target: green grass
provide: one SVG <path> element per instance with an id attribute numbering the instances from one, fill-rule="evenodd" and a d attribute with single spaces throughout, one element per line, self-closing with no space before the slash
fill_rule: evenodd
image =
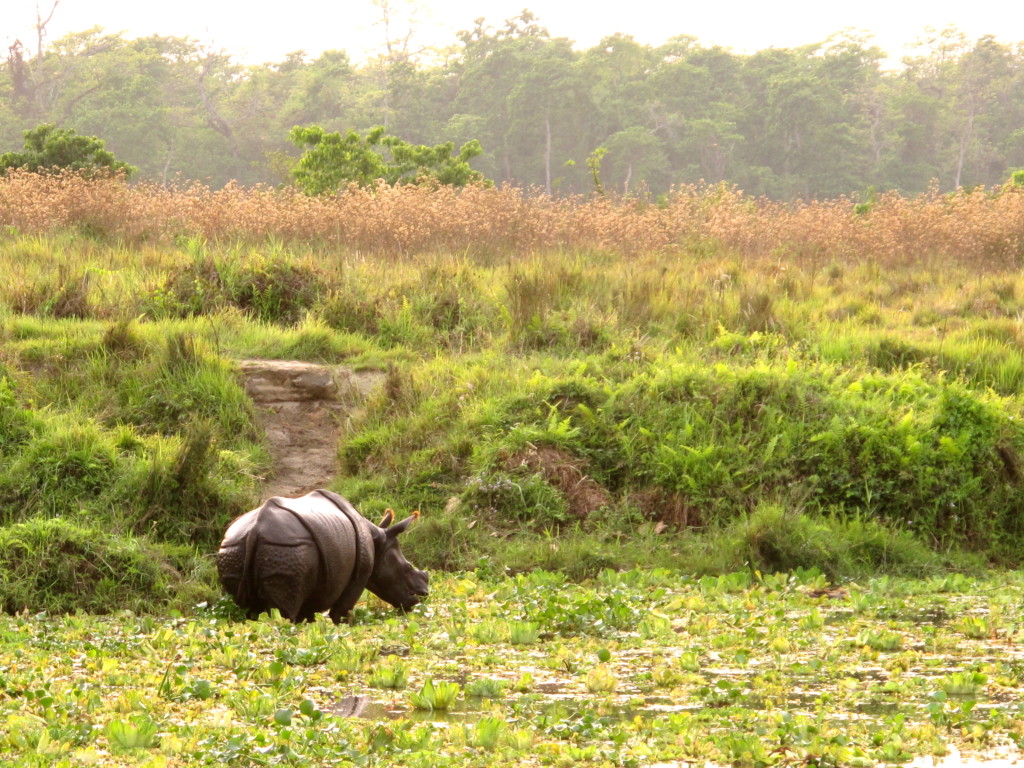
<path id="1" fill-rule="evenodd" d="M 1017 565 L 1024 540 L 1023 295 L 1019 272 L 963 260 L 881 266 L 868 259 L 829 263 L 745 260 L 710 244 L 676 256 L 562 252 L 368 258 L 361 253 L 191 238 L 132 247 L 69 233 L 27 236 L 0 234 L 0 550 L 0 762 L 27 765 L 636 765 L 660 763 L 870 765 L 947 752 L 1017 754 L 1024 678 L 1012 654 L 1024 588 L 1016 572 L 987 572 L 986 565 Z M 346 421 L 338 448 L 342 471 L 331 484 L 374 520 L 388 507 L 424 513 L 402 543 L 409 560 L 432 571 L 430 599 L 402 616 L 370 597 L 356 607 L 354 623 L 293 626 L 276 615 L 245 623 L 216 585 L 212 555 L 230 518 L 258 503 L 270 456 L 235 361 L 260 357 L 308 360 L 384 371 L 384 386 Z M 372 700 L 363 718 L 336 718 L 331 708 L 357 696 Z"/>
<path id="2" fill-rule="evenodd" d="M 887 573 L 920 575 L 987 562 L 1014 563 L 1024 535 L 1017 512 L 1024 501 L 1024 440 L 1019 393 L 1024 374 L 1018 318 L 1024 302 L 1016 273 L 992 269 L 982 274 L 955 263 L 883 270 L 870 263 L 788 264 L 747 261 L 712 250 L 678 258 L 566 252 L 477 260 L 449 253 L 385 260 L 338 252 L 191 239 L 134 249 L 65 235 L 8 235 L 0 239 L 0 267 L 13 276 L 0 290 L 0 524 L 64 518 L 119 538 L 212 551 L 230 517 L 256 504 L 270 458 L 233 361 L 249 357 L 294 358 L 386 370 L 385 387 L 348 423 L 338 447 L 343 472 L 332 484 L 372 518 L 388 507 L 424 511 L 406 552 L 422 568 L 516 574 L 540 567 L 585 580 L 607 568 L 682 567 L 694 574 L 816 567 L 834 581 Z M 167 606 L 169 598 L 149 595 L 152 606 Z"/>
<path id="3" fill-rule="evenodd" d="M 192 548 L 154 543 L 143 538 L 118 536 L 107 531 L 61 518 L 34 519 L 0 528 L 0 607 L 4 612 L 85 613 L 104 614 L 127 609 L 142 612 L 168 609 L 173 606 L 189 611 L 200 601 L 214 599 L 219 595 L 211 586 L 211 564 Z"/>

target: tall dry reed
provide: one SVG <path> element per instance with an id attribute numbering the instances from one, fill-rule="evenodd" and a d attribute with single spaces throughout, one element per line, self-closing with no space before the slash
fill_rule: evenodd
<path id="1" fill-rule="evenodd" d="M 472 255 L 512 255 L 549 251 L 673 254 L 711 249 L 718 255 L 808 264 L 870 260 L 883 265 L 952 260 L 983 268 L 1013 266 L 1024 259 L 1024 190 L 1017 188 L 941 194 L 936 191 L 910 198 L 887 192 L 859 215 L 850 198 L 784 203 L 751 197 L 724 185 L 679 187 L 659 205 L 634 199 L 587 196 L 554 198 L 511 187 L 492 188 L 354 187 L 332 196 L 308 197 L 294 189 L 231 185 L 215 190 L 199 184 L 177 188 L 144 183 L 131 185 L 117 179 L 87 180 L 70 173 L 48 176 L 16 171 L 0 178 L 0 223 L 27 234 L 70 228 L 131 243 L 170 240 L 179 235 L 253 242 L 274 238 L 283 242 L 395 257 L 436 251 Z"/>

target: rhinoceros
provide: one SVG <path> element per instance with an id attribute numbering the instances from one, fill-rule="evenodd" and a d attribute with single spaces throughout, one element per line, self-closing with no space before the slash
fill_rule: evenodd
<path id="1" fill-rule="evenodd" d="M 351 503 L 334 492 L 320 489 L 298 498 L 271 497 L 259 507 L 236 518 L 228 527 L 216 558 L 221 584 L 251 619 L 274 607 L 292 622 L 312 621 L 316 613 L 327 611 L 334 624 L 348 617 L 365 588 L 399 609 L 408 610 L 428 594 L 428 574 L 413 567 L 403 555 L 397 538 L 419 517 L 419 512 L 394 525 L 394 512 L 388 509 L 378 527 L 358 513 Z"/>

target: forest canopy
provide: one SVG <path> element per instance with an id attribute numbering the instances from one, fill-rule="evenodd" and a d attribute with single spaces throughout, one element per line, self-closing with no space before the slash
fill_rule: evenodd
<path id="1" fill-rule="evenodd" d="M 592 191 L 597 180 L 610 192 L 662 194 L 676 184 L 728 181 L 748 193 L 780 199 L 822 197 L 890 190 L 915 195 L 936 182 L 941 190 L 1000 184 L 1024 165 L 1024 43 L 1008 44 L 989 36 L 972 41 L 953 28 L 937 34 L 896 69 L 885 69 L 886 54 L 865 38 L 843 33 L 817 44 L 741 54 L 682 35 L 661 46 L 644 45 L 625 35 L 611 35 L 592 48 L 577 51 L 568 39 L 552 37 L 528 11 L 493 28 L 481 18 L 445 52 L 412 51 L 404 40 L 391 41 L 365 63 L 354 63 L 344 51 L 328 51 L 311 58 L 300 50 L 275 63 L 248 65 L 190 39 L 156 36 L 131 40 L 96 27 L 45 43 L 35 52 L 16 42 L 0 66 L 0 152 L 17 151 L 25 131 L 45 123 L 103 139 L 108 150 L 140 170 L 135 178 L 159 182 L 198 180 L 218 187 L 228 182 L 282 184 L 290 181 L 301 151 L 289 138 L 295 126 L 318 126 L 325 134 L 366 135 L 376 126 L 412 147 L 472 147 L 462 159 L 486 179 L 562 194 Z"/>

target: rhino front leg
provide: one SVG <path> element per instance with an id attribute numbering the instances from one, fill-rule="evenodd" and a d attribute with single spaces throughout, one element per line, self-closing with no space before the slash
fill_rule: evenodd
<path id="1" fill-rule="evenodd" d="M 352 616 L 351 612 L 358 599 L 358 595 L 357 598 L 352 600 L 347 600 L 343 597 L 329 610 L 329 616 L 334 624 L 340 624 L 343 619 L 350 624 L 352 621 Z"/>
<path id="2" fill-rule="evenodd" d="M 337 600 L 330 609 L 329 616 L 334 623 L 339 624 L 343 618 L 351 621 L 351 612 L 360 598 L 365 588 L 365 576 L 357 573 L 346 586 Z"/>

